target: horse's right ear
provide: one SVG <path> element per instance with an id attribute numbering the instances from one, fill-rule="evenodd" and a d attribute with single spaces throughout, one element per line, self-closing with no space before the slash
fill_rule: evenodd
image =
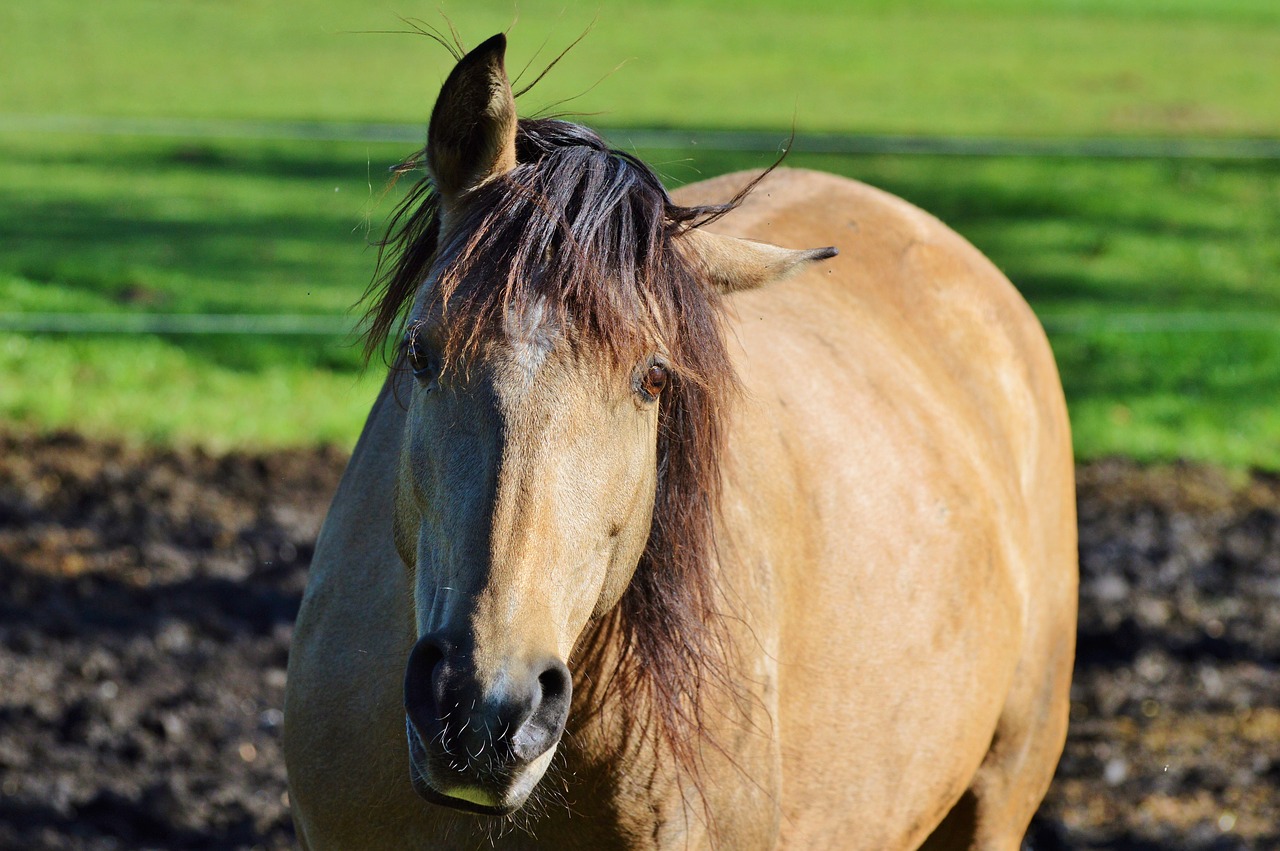
<path id="1" fill-rule="evenodd" d="M 790 276 L 810 263 L 830 259 L 840 252 L 834 247 L 795 250 L 761 242 L 714 233 L 694 228 L 679 234 L 677 241 L 686 258 L 705 281 L 722 293 L 727 293 L 758 288 Z"/>
<path id="2" fill-rule="evenodd" d="M 517 119 L 514 98 L 504 65 L 506 37 L 500 32 L 466 54 L 453 69 L 442 87 L 432 112 L 428 131 L 427 164 L 446 211 L 457 203 L 461 195 L 485 182 L 514 168 L 516 164 L 515 146 Z"/>

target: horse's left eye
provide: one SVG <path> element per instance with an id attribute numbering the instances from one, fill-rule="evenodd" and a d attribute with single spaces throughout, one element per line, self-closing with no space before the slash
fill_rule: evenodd
<path id="1" fill-rule="evenodd" d="M 669 376 L 668 369 L 660 363 L 652 363 L 646 368 L 639 381 L 640 389 L 651 399 L 656 399 L 668 383 Z"/>

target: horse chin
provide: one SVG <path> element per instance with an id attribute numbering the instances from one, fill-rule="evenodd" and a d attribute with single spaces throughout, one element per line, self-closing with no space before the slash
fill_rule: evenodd
<path id="1" fill-rule="evenodd" d="M 412 723 L 406 722 L 406 731 L 409 752 L 411 783 L 416 793 L 428 803 L 470 813 L 495 816 L 507 816 L 517 811 L 525 802 L 544 774 L 554 755 L 556 745 L 516 772 L 503 788 L 486 787 L 462 778 L 439 783 L 430 767 L 430 761 L 425 748 Z"/>

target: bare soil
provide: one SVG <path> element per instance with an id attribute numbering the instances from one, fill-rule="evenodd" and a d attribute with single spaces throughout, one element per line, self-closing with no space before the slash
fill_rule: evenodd
<path id="1" fill-rule="evenodd" d="M 334 449 L 214 456 L 197 451 L 144 450 L 59 434 L 40 438 L 0 436 L 0 849 L 287 848 L 293 843 L 280 738 L 287 649 L 316 535 L 346 458 Z M 1232 479 L 1212 469 L 1190 466 L 1148 468 L 1107 460 L 1078 469 L 1082 572 L 1080 642 L 1072 706 L 1072 730 L 1057 778 L 1027 839 L 1033 849 L 1280 849 L 1280 480 L 1262 475 Z"/>

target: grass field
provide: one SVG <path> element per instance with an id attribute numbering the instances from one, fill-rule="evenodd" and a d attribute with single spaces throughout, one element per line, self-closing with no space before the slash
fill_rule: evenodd
<path id="1" fill-rule="evenodd" d="M 592 33 L 523 101 L 526 114 L 597 86 L 572 104 L 611 125 L 786 128 L 928 133 L 1093 134 L 1280 134 L 1274 82 L 1280 78 L 1280 5 L 1270 0 L 811 0 L 786 4 L 775 0 L 604 0 L 570 5 L 560 0 L 365 3 L 324 0 L 119 0 L 91 5 L 73 0 L 33 0 L 0 4 L 0 113 L 422 121 L 451 60 L 422 38 L 368 32 L 406 29 L 399 15 L 442 26 L 446 14 L 472 46 L 493 32 L 511 29 L 510 68 L 515 75 L 542 47 L 535 71 L 589 26 Z"/>
<path id="2" fill-rule="evenodd" d="M 860 131 L 1037 135 L 1280 134 L 1273 81 L 1280 78 L 1280 5 L 1270 2 L 999 0 L 805 4 L 800 12 L 753 0 L 724 15 L 714 3 L 602 3 L 593 33 L 521 104 L 524 112 L 585 89 L 626 57 L 631 61 L 574 104 L 599 124 L 750 127 Z M 1114 453 L 1280 467 L 1280 164 L 991 158 L 813 156 L 798 152 L 789 164 L 827 169 L 878 184 L 934 212 L 982 248 L 1006 271 L 1051 326 L 1082 458 Z M 383 195 L 387 166 L 409 151 L 397 146 L 341 143 L 176 140 L 0 132 L 0 311 L 338 313 L 349 307 L 368 280 L 375 254 L 368 246 L 398 194 Z M 136 0 L 94 6 L 48 1 L 0 7 L 0 80 L 0 113 L 423 121 L 448 63 L 445 52 L 421 38 L 353 32 L 402 27 L 394 13 L 431 17 L 434 10 L 309 2 L 164 3 Z M 0 334 L 0 418 L 29 428 L 72 427 L 151 440 L 231 445 L 353 441 L 380 377 L 375 367 L 362 377 L 352 341 L 341 339 Z M 1276 315 L 1275 327 L 1142 333 L 1089 329 L 1091 322 L 1153 311 Z M 589 24 L 593 14 L 522 2 L 509 65 L 516 71 L 548 36 L 544 59 Z M 765 156 L 694 151 L 640 151 L 675 184 L 767 162 Z M 510 4 L 443 6 L 471 42 L 511 23 Z"/>

